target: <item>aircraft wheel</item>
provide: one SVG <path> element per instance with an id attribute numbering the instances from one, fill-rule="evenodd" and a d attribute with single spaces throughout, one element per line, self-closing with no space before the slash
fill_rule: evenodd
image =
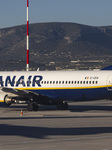
<path id="1" fill-rule="evenodd" d="M 37 111 L 39 107 L 38 108 L 38 104 L 34 103 L 29 103 L 27 107 L 27 110 L 30 111 Z"/>
<path id="2" fill-rule="evenodd" d="M 67 110 L 68 108 L 68 103 L 66 101 L 64 104 L 64 110 Z"/>
<path id="3" fill-rule="evenodd" d="M 29 111 L 33 111 L 33 104 L 31 103 L 29 103 L 27 107 L 28 112 Z"/>
<path id="4" fill-rule="evenodd" d="M 37 104 L 33 103 L 33 109 L 34 111 L 38 111 L 39 107 L 37 103 L 35 103 Z"/>
<path id="5" fill-rule="evenodd" d="M 67 110 L 68 109 L 68 105 L 67 102 L 63 102 L 65 103 L 61 102 L 57 104 L 57 109 L 60 110 Z"/>

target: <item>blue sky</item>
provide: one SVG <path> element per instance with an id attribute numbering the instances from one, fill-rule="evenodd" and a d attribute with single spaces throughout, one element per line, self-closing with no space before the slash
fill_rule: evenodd
<path id="1" fill-rule="evenodd" d="M 29 16 L 30 23 L 47 22 L 71 22 L 78 23 L 95 26 L 101 26 L 112 25 L 112 0 L 28 0 L 30 1 Z M 0 28 L 10 27 L 13 26 L 17 25 L 26 24 L 26 4 L 27 0 L 0 0 Z"/>

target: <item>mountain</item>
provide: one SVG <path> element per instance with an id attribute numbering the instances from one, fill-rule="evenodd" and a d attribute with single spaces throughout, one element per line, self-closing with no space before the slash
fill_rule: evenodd
<path id="1" fill-rule="evenodd" d="M 86 69 L 101 68 L 112 64 L 112 26 L 97 27 L 84 25 L 73 23 L 37 23 L 35 24 L 30 24 L 30 66 L 31 70 L 36 70 L 38 67 L 40 70 L 51 69 L 49 70 L 60 69 Z M 8 28 L 0 29 L 0 70 L 25 70 L 26 64 L 26 25 L 17 26 Z"/>

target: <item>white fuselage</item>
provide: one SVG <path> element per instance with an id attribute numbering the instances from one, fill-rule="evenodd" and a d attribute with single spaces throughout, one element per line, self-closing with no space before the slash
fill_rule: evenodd
<path id="1" fill-rule="evenodd" d="M 4 97 L 7 93 L 3 91 L 2 92 L 2 88 L 16 89 L 20 90 L 29 91 L 36 93 L 56 99 L 71 100 L 77 101 L 78 100 L 92 100 L 110 98 L 112 97 L 112 88 L 111 90 L 112 84 L 112 71 L 107 71 L 103 70 L 105 71 L 28 71 L 6 72 L 0 72 L 0 86 L 1 88 L 0 93 L 0 97 L 1 103 L 4 99 Z M 13 94 L 9 92 L 10 97 Z"/>

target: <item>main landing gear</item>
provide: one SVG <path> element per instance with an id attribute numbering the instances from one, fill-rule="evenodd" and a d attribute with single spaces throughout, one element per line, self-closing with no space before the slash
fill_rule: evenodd
<path id="1" fill-rule="evenodd" d="M 39 107 L 37 103 L 32 102 L 28 104 L 27 109 L 29 111 L 38 111 Z"/>
<path id="2" fill-rule="evenodd" d="M 30 102 L 29 104 L 28 102 L 27 109 L 29 111 L 38 111 L 39 108 L 38 103 L 34 102 Z M 67 110 L 68 109 L 68 105 L 67 102 L 59 102 L 57 105 L 57 110 Z"/>
<path id="3" fill-rule="evenodd" d="M 60 110 L 67 110 L 68 109 L 68 105 L 67 102 L 59 102 L 57 105 L 57 109 Z"/>

